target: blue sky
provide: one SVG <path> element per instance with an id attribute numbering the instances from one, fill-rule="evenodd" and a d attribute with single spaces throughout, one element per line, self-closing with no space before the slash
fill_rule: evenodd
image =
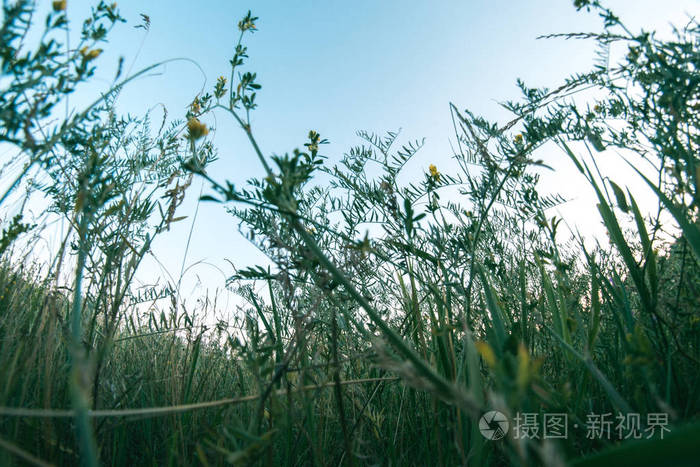
<path id="1" fill-rule="evenodd" d="M 201 69 L 188 62 L 170 63 L 154 75 L 134 82 L 123 94 L 119 105 L 123 110 L 139 114 L 157 103 L 165 104 L 171 117 L 183 117 L 184 108 L 204 85 L 209 91 L 218 75 L 228 75 L 228 64 L 237 35 L 236 22 L 250 9 L 258 17 L 258 32 L 246 39 L 251 57 L 246 69 L 257 72 L 262 87 L 252 125 L 265 154 L 283 153 L 301 145 L 309 129 L 315 129 L 332 142 L 323 151 L 333 162 L 359 141 L 354 132 L 363 129 L 380 133 L 401 128 L 404 139 L 426 138 L 426 146 L 406 172 L 420 174 L 431 162 L 446 170 L 453 167 L 449 142 L 452 135 L 448 102 L 501 122 L 509 116 L 497 104 L 517 96 L 516 77 L 533 86 L 555 86 L 572 72 L 589 69 L 594 57 L 591 43 L 559 40 L 536 40 L 537 36 L 556 32 L 599 31 L 601 23 L 595 14 L 577 13 L 570 1 L 555 0 L 509 1 L 297 1 L 145 1 L 119 1 L 119 8 L 129 23 L 117 27 L 105 54 L 98 60 L 105 85 L 113 75 L 118 55 L 124 55 L 134 71 L 164 59 L 183 57 L 196 61 Z M 240 266 L 252 264 L 261 258 L 237 233 L 237 223 L 218 205 L 201 204 L 186 264 L 207 260 L 228 274 L 232 273 L 223 256 Z M 238 184 L 262 172 L 241 131 L 227 116 L 220 114 L 207 122 L 216 127 L 213 137 L 221 156 L 209 172 Z M 606 2 L 634 30 L 641 28 L 667 30 L 669 21 L 678 22 L 700 11 L 699 0 L 637 1 Z M 155 246 L 154 252 L 175 276 L 179 271 L 190 219 L 181 223 Z M 570 197 L 578 197 L 585 184 L 566 179 L 574 173 L 563 171 L 544 183 L 551 189 L 561 188 Z M 221 284 L 222 275 L 207 265 L 193 267 L 190 282 L 198 276 L 211 288 Z M 69 16 L 77 20 L 90 2 L 69 0 Z M 151 16 L 151 28 L 147 35 L 132 26 L 140 23 L 139 12 Z M 196 205 L 194 196 L 185 203 L 181 214 L 192 216 Z M 552 164 L 568 164 L 562 156 L 550 155 Z M 582 217 L 583 224 L 597 222 L 593 217 Z M 153 262 L 144 271 L 149 272 L 155 267 Z M 193 193 L 200 189 L 197 181 Z"/>

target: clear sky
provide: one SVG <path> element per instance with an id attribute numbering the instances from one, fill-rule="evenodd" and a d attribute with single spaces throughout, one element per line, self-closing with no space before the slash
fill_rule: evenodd
<path id="1" fill-rule="evenodd" d="M 165 105 L 172 117 L 184 117 L 184 109 L 204 84 L 208 92 L 219 75 L 228 75 L 228 64 L 237 35 L 236 22 L 250 9 L 258 17 L 258 32 L 246 39 L 251 58 L 246 69 L 257 72 L 262 86 L 252 124 L 265 154 L 284 152 L 300 146 L 310 128 L 318 131 L 332 142 L 323 151 L 333 162 L 359 141 L 354 132 L 364 129 L 380 133 L 401 128 L 404 139 L 426 138 L 426 146 L 406 172 L 420 174 L 432 162 L 444 171 L 452 167 L 449 140 L 453 139 L 448 102 L 502 122 L 509 117 L 497 104 L 517 96 L 516 77 L 533 86 L 555 86 L 572 72 L 590 69 L 594 57 L 592 45 L 585 42 L 535 39 L 540 35 L 559 32 L 599 31 L 602 23 L 596 15 L 576 11 L 570 0 L 492 1 L 244 1 L 121 1 L 118 6 L 130 23 L 118 26 L 98 65 L 106 84 L 114 74 L 117 55 L 124 55 L 134 71 L 158 61 L 176 57 L 193 58 L 202 70 L 186 62 L 168 64 L 156 75 L 139 80 L 122 93 L 120 107 L 136 114 L 159 102 Z M 239 267 L 254 264 L 261 257 L 237 234 L 237 223 L 219 205 L 201 204 L 186 264 L 208 261 L 230 274 L 232 270 L 222 258 L 226 257 Z M 217 128 L 213 136 L 221 157 L 210 170 L 218 179 L 228 179 L 239 185 L 246 179 L 262 173 L 240 129 L 222 113 L 208 122 Z M 669 21 L 679 24 L 700 10 L 700 0 L 620 0 L 606 2 L 632 29 L 667 30 Z M 174 276 L 178 275 L 192 216 L 160 240 L 153 250 Z M 568 163 L 561 154 L 544 156 L 562 170 L 543 182 L 547 188 L 558 189 L 574 200 L 591 190 L 580 180 L 573 180 L 574 172 L 563 169 Z M 223 275 L 204 264 L 193 268 L 188 280 L 193 283 L 198 275 L 208 288 L 221 287 Z M 68 0 L 70 18 L 79 19 L 90 1 Z M 147 35 L 132 26 L 140 23 L 139 13 L 150 15 L 152 25 Z M 597 218 L 580 214 L 569 221 L 587 224 L 598 222 Z M 181 215 L 194 215 L 194 196 L 184 204 Z"/>

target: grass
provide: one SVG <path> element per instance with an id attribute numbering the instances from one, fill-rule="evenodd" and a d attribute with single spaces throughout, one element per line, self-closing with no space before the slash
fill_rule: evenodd
<path id="1" fill-rule="evenodd" d="M 363 142 L 333 165 L 320 154 L 325 140 L 313 130 L 300 150 L 269 158 L 261 151 L 250 119 L 259 87 L 254 73 L 241 71 L 247 57 L 244 42 L 258 20 L 249 12 L 241 21 L 229 81 L 219 78 L 211 94 L 199 94 L 182 118 L 153 129 L 148 115 L 139 119 L 116 117 L 113 106 L 121 87 L 144 71 L 125 79 L 69 123 L 53 126 L 50 108 L 42 116 L 23 92 L 28 88 L 51 95 L 56 106 L 70 91 L 53 81 L 62 72 L 76 86 L 92 77 L 92 52 L 121 19 L 115 5 L 98 4 L 85 26 L 85 53 L 40 45 L 30 63 L 54 63 L 55 69 L 34 68 L 15 58 L 25 39 L 31 2 L 5 8 L 2 97 L 13 104 L 4 115 L 3 141 L 16 147 L 20 177 L 0 172 L 9 187 L 0 204 L 32 196 L 24 176 L 35 166 L 51 213 L 35 225 L 23 224 L 21 214 L 3 223 L 0 256 L 0 465 L 311 465 L 588 465 L 693 464 L 698 457 L 700 359 L 698 187 L 698 23 L 690 22 L 672 42 L 630 33 L 619 19 L 597 2 L 582 1 L 575 6 L 597 9 L 604 20 L 604 31 L 586 36 L 605 50 L 613 40 L 627 44 L 630 51 L 624 61 L 575 76 L 553 91 L 522 87 L 522 100 L 505 104 L 515 119 L 502 126 L 452 106 L 459 173 L 443 173 L 435 166 L 400 184 L 406 162 L 419 153 L 421 142 L 401 142 L 398 134 L 357 133 Z M 155 238 L 166 234 L 195 176 L 211 185 L 203 201 L 221 203 L 271 262 L 237 271 L 228 283 L 243 305 L 226 320 L 212 321 L 222 307 L 214 296 L 186 306 L 175 280 L 165 288 L 138 292 L 132 281 Z M 593 248 L 560 232 L 561 220 L 549 213 L 562 199 L 538 192 L 539 151 L 548 142 L 588 180 L 609 239 Z M 245 132 L 267 175 L 240 188 L 206 172 L 218 152 L 207 137 L 211 113 L 220 112 Z M 656 213 L 644 214 L 630 191 L 599 170 L 596 162 L 606 149 L 623 149 L 653 170 L 638 173 L 658 198 Z M 48 220 L 58 217 L 68 226 L 57 251 L 47 260 L 21 254 L 46 234 Z M 481 415 L 493 409 L 504 414 L 511 425 L 503 439 L 491 440 L 482 435 Z M 546 440 L 544 419 L 553 414 L 567 417 L 567 436 Z M 55 2 L 47 24 L 46 39 L 64 32 L 64 4 Z M 592 86 L 600 91 L 595 100 L 585 92 Z M 454 186 L 462 189 L 459 197 L 445 194 Z"/>

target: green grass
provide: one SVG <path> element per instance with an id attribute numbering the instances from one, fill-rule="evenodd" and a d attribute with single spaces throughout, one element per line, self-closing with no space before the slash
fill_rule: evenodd
<path id="1" fill-rule="evenodd" d="M 79 48 L 64 55 L 49 47 L 39 47 L 29 64 L 53 63 L 56 69 L 33 68 L 14 58 L 26 37 L 29 1 L 5 10 L 2 102 L 14 102 L 3 115 L 5 141 L 18 149 L 19 178 L 10 178 L 0 202 L 24 196 L 29 168 L 37 167 L 50 213 L 35 225 L 23 224 L 21 214 L 3 223 L 0 251 L 0 465 L 78 465 L 692 465 L 698 458 L 700 334 L 700 273 L 698 235 L 699 65 L 697 54 L 699 26 L 691 21 L 672 42 L 631 34 L 613 14 L 595 2 L 576 2 L 598 10 L 606 22 L 604 32 L 586 36 L 604 49 L 613 40 L 631 48 L 623 62 L 574 77 L 555 91 L 528 88 L 521 82 L 522 100 L 504 104 L 516 118 L 504 127 L 452 106 L 459 173 L 442 173 L 434 166 L 404 179 L 406 163 L 420 151 L 421 142 L 400 142 L 398 134 L 357 133 L 362 142 L 334 165 L 320 155 L 325 140 L 312 130 L 302 150 L 269 158 L 261 152 L 250 119 L 259 87 L 254 72 L 239 73 L 247 57 L 243 42 L 257 21 L 251 13 L 242 19 L 229 82 L 220 79 L 211 94 L 199 95 L 181 119 L 154 131 L 148 118 L 118 118 L 113 111 L 119 88 L 140 74 L 128 77 L 69 123 L 41 136 L 34 125 L 51 124 L 50 111 L 38 118 L 24 89 L 49 93 L 55 106 L 70 92 L 52 81 L 63 72 L 78 86 L 92 76 L 90 55 Z M 271 263 L 239 270 L 228 283 L 243 305 L 226 321 L 211 322 L 222 306 L 208 296 L 192 306 L 181 295 L 176 277 L 166 287 L 145 292 L 134 289 L 134 276 L 156 237 L 166 234 L 195 176 L 212 186 L 202 201 L 222 203 Z M 562 199 L 538 192 L 539 149 L 546 143 L 572 162 L 588 181 L 609 239 L 592 248 L 559 232 L 561 221 L 550 213 Z M 219 180 L 205 170 L 218 153 L 207 137 L 209 114 L 219 109 L 245 132 L 267 175 L 241 188 Z M 657 173 L 638 172 L 659 200 L 654 213 L 643 213 L 633 195 L 595 163 L 606 148 L 623 149 Z M 524 413 L 538 418 L 539 434 L 546 414 L 566 415 L 569 435 L 561 439 L 519 438 L 513 425 Z M 93 51 L 120 18 L 116 7 L 100 3 L 91 15 L 84 46 Z M 68 226 L 57 251 L 47 261 L 23 254 L 45 234 L 48 220 L 58 217 Z M 486 440 L 479 428 L 480 416 L 491 409 L 504 413 L 512 428 L 502 440 Z M 627 439 L 617 433 L 617 417 L 639 417 L 640 439 Z M 610 436 L 590 436 L 592 417 L 610 415 Z M 46 38 L 61 33 L 61 2 L 49 15 Z M 667 432 L 648 435 L 659 413 Z M 591 85 L 604 97 L 586 102 Z M 446 196 L 454 186 L 462 189 L 460 196 Z M 577 92 L 583 103 L 568 100 Z M 365 236 L 368 223 L 378 228 Z"/>

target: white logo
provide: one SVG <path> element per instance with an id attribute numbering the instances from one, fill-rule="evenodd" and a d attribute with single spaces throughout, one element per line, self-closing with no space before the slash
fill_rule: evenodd
<path id="1" fill-rule="evenodd" d="M 505 415 L 498 411 L 489 411 L 482 416 L 479 421 L 479 428 L 482 435 L 489 440 L 498 440 L 504 437 L 508 431 L 509 427 L 509 423 Z"/>

